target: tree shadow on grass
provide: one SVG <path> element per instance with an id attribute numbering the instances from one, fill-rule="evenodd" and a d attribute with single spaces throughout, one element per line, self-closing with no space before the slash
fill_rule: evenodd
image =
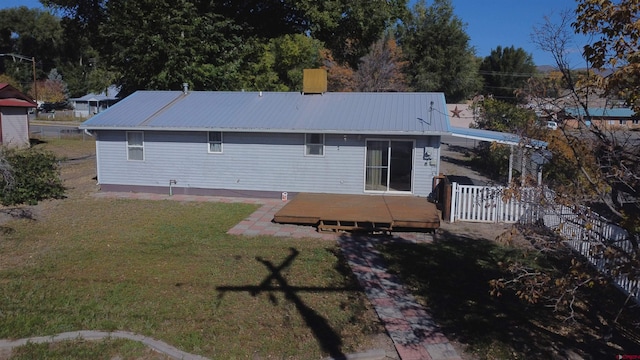
<path id="1" fill-rule="evenodd" d="M 513 294 L 505 292 L 499 298 L 490 294 L 490 280 L 508 276 L 502 264 L 509 258 L 523 255 L 515 249 L 502 247 L 491 241 L 455 235 L 445 231 L 436 242 L 426 244 L 388 243 L 381 246 L 381 250 L 392 271 L 399 273 L 417 297 L 423 300 L 446 335 L 468 346 L 468 351 L 481 358 L 567 358 L 575 354 L 588 358 L 601 359 L 611 358 L 612 354 L 640 354 L 637 344 L 616 334 L 611 338 L 605 335 L 609 330 L 602 318 L 602 312 L 591 303 L 577 314 L 576 322 L 567 321 L 566 317 L 540 304 L 532 305 L 524 303 Z"/>

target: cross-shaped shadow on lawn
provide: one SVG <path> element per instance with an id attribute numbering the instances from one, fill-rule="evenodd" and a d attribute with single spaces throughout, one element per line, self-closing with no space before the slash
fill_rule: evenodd
<path id="1" fill-rule="evenodd" d="M 256 256 L 256 260 L 261 263 L 269 270 L 270 274 L 258 285 L 235 286 L 220 286 L 216 288 L 220 293 L 220 299 L 226 291 L 241 292 L 247 292 L 254 296 L 256 296 L 263 292 L 269 292 L 269 299 L 274 305 L 278 302 L 272 292 L 282 292 L 287 300 L 291 301 L 295 305 L 297 310 L 303 318 L 306 324 L 313 332 L 323 351 L 327 352 L 333 359 L 344 359 L 346 358 L 341 349 L 342 343 L 339 335 L 329 324 L 327 320 L 303 302 L 298 295 L 299 292 L 329 292 L 360 291 L 360 289 L 353 287 L 324 287 L 302 286 L 291 286 L 280 272 L 289 267 L 294 260 L 299 254 L 298 250 L 294 248 L 290 248 L 290 254 L 279 266 L 275 266 L 272 262 Z M 271 285 L 274 280 L 278 285 Z"/>

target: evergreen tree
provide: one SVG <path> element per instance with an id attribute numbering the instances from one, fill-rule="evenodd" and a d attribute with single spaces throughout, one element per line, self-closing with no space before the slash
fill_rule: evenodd
<path id="1" fill-rule="evenodd" d="M 516 91 L 524 87 L 528 79 L 534 75 L 536 70 L 532 55 L 527 53 L 524 49 L 520 48 L 509 47 L 503 48 L 500 46 L 492 50 L 490 55 L 485 58 L 480 65 L 480 72 L 484 79 L 484 91 L 486 95 L 491 95 L 495 98 L 504 101 L 512 103 L 518 102 Z"/>
<path id="2" fill-rule="evenodd" d="M 109 0 L 109 18 L 102 27 L 103 45 L 103 54 L 108 63 L 117 70 L 119 77 L 118 83 L 121 87 L 121 95 L 127 95 L 139 89 L 181 89 L 183 83 L 188 83 L 195 90 L 238 90 L 239 78 L 238 71 L 245 49 L 240 36 L 241 29 L 231 21 L 214 12 L 212 8 L 192 0 L 169 1 L 165 0 Z"/>
<path id="3" fill-rule="evenodd" d="M 431 6 L 427 7 L 424 0 L 420 0 L 415 5 L 407 21 L 400 26 L 399 40 L 409 62 L 407 73 L 411 87 L 418 91 L 439 91 L 444 92 L 448 102 L 457 102 L 465 99 L 481 89 L 481 79 L 478 73 L 478 65 L 473 49 L 469 44 L 469 37 L 464 30 L 464 25 L 461 20 L 454 15 L 451 0 L 435 0 Z"/>

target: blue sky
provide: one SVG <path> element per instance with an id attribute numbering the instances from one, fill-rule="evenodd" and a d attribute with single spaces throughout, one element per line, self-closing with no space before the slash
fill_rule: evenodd
<path id="1" fill-rule="evenodd" d="M 573 10 L 576 6 L 576 0 L 452 0 L 456 15 L 467 25 L 465 30 L 471 39 L 470 43 L 476 50 L 476 56 L 487 57 L 496 46 L 522 48 L 533 56 L 536 65 L 552 65 L 553 61 L 550 55 L 537 49 L 530 39 L 534 26 L 542 24 L 544 15 L 550 16 L 557 15 L 563 10 L 569 9 Z M 41 6 L 38 0 L 0 0 L 0 8 L 20 6 L 35 7 Z M 577 41 L 572 45 L 575 54 L 571 59 L 571 66 L 578 67 L 582 66 L 579 55 L 579 50 L 582 44 Z M 431 4 L 431 0 L 427 0 L 427 4 Z"/>
<path id="2" fill-rule="evenodd" d="M 498 46 L 522 48 L 533 56 L 536 65 L 554 65 L 551 55 L 541 51 L 531 41 L 531 35 L 534 27 L 543 24 L 545 16 L 549 16 L 552 20 L 557 19 L 560 13 L 565 10 L 576 10 L 576 0 L 452 0 L 455 14 L 467 25 L 465 30 L 470 37 L 470 43 L 476 50 L 476 55 L 483 57 L 490 55 L 490 51 Z M 584 44 L 579 42 L 585 39 L 577 36 L 575 41 L 569 45 L 571 51 L 570 60 L 572 66 L 579 67 L 584 65 L 580 58 L 580 50 Z"/>

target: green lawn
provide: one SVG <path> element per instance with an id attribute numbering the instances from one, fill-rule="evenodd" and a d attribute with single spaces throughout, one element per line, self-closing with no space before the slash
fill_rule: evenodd
<path id="1" fill-rule="evenodd" d="M 295 240 L 271 237 L 250 238 L 227 235 L 227 230 L 257 208 L 251 205 L 212 203 L 183 203 L 171 201 L 140 201 L 86 198 L 48 202 L 32 219 L 14 220 L 4 224 L 0 238 L 0 338 L 16 338 L 47 335 L 74 330 L 126 330 L 157 338 L 185 351 L 219 359 L 275 356 L 279 358 L 314 358 L 353 350 L 362 345 L 367 334 L 380 331 L 379 324 L 364 295 L 357 288 L 334 243 L 309 239 Z M 291 262 L 280 266 L 287 258 Z M 272 274 L 279 275 L 265 281 Z"/>

